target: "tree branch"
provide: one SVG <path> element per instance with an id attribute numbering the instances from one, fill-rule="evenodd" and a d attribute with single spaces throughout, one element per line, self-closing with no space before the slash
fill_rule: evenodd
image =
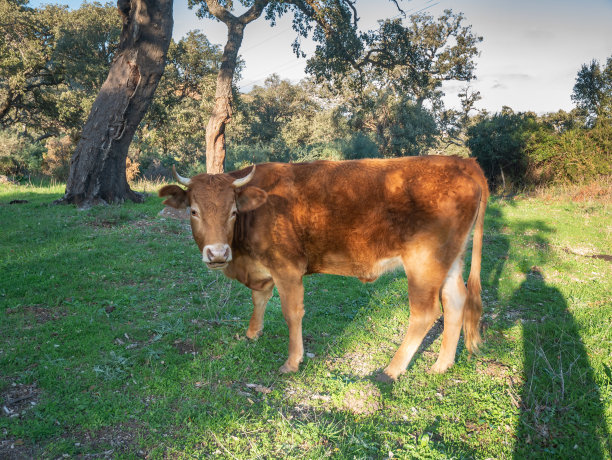
<path id="1" fill-rule="evenodd" d="M 219 3 L 218 0 L 205 0 L 209 11 L 212 15 L 227 25 L 238 21 L 238 18 L 235 16 L 228 10 Z"/>
<path id="2" fill-rule="evenodd" d="M 243 14 L 237 18 L 242 24 L 247 24 L 260 17 L 264 9 L 268 4 L 270 0 L 255 0 L 254 4 Z"/>

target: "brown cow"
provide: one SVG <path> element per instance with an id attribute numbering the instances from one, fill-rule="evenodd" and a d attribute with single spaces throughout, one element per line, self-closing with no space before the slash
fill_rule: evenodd
<path id="1" fill-rule="evenodd" d="M 444 308 L 444 330 L 440 354 L 431 371 L 443 372 L 453 364 L 462 324 L 468 351 L 475 352 L 480 342 L 478 326 L 482 308 L 480 293 L 480 272 L 484 214 L 488 195 L 486 179 L 477 163 L 471 159 L 429 156 L 382 160 L 324 161 L 296 164 L 266 163 L 226 174 L 201 174 L 187 180 L 175 173 L 175 177 L 187 190 L 175 185 L 163 186 L 158 195 L 169 197 L 163 203 L 176 208 L 190 207 L 193 236 L 208 267 L 222 271 L 251 289 L 254 309 L 246 335 L 253 340 L 262 333 L 264 311 L 276 284 L 280 296 L 283 315 L 289 327 L 289 357 L 279 371 L 283 373 L 296 371 L 303 358 L 302 323 L 304 313 L 302 277 L 307 274 L 324 273 L 359 277 L 363 281 L 372 281 L 387 271 L 403 265 L 408 280 L 410 315 L 408 330 L 402 344 L 381 378 L 395 380 L 406 368 L 430 327 L 440 315 L 439 298 Z M 471 269 L 466 290 L 462 276 L 463 255 L 472 226 L 474 233 Z"/>

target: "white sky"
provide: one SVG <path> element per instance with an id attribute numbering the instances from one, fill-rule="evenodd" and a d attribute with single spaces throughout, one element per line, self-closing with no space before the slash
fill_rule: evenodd
<path id="1" fill-rule="evenodd" d="M 481 92 L 482 99 L 476 106 L 496 113 L 505 104 L 517 111 L 531 110 L 539 113 L 560 110 L 570 110 L 573 106 L 570 97 L 577 73 L 581 65 L 595 58 L 604 63 L 607 57 L 612 56 L 612 0 L 399 0 L 400 6 L 409 14 L 423 9 L 436 17 L 446 8 L 465 14 L 465 24 L 471 24 L 473 32 L 485 38 L 480 45 L 481 55 L 477 58 L 476 81 L 471 85 Z M 304 77 L 305 59 L 297 59 L 290 48 L 295 35 L 291 27 L 291 18 L 287 15 L 273 29 L 263 16 L 247 26 L 240 53 L 246 64 L 240 84 L 242 91 L 249 91 L 255 83 L 261 85 L 268 75 L 275 73 L 294 82 Z M 211 42 L 224 45 L 227 32 L 224 24 L 196 18 L 194 11 L 187 8 L 187 0 L 174 0 L 174 39 L 180 39 L 188 30 L 199 29 L 205 33 Z M 378 20 L 397 15 L 397 10 L 391 1 L 384 0 L 358 0 L 359 24 L 364 30 L 375 28 Z M 456 95 L 459 85 L 448 84 L 446 88 L 448 107 L 457 105 Z M 57 3 L 78 7 L 81 0 L 56 0 Z M 42 0 L 31 0 L 31 6 L 37 6 L 48 1 Z M 305 51 L 312 51 L 313 45 L 306 44 Z"/>

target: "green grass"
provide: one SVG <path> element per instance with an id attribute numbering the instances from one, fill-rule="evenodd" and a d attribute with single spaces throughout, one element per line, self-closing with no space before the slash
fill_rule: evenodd
<path id="1" fill-rule="evenodd" d="M 612 278 L 610 262 L 590 255 L 611 254 L 611 209 L 600 203 L 546 202 L 540 199 L 492 200 L 487 214 L 483 268 L 484 344 L 481 355 L 470 359 L 461 341 L 455 366 L 443 375 L 427 375 L 440 345 L 440 326 L 435 326 L 405 375 L 393 386 L 373 380 L 395 351 L 409 320 L 406 279 L 400 272 L 386 275 L 375 283 L 365 285 L 352 278 L 313 276 L 306 279 L 305 349 L 310 354 L 297 374 L 281 377 L 276 371 L 286 358 L 288 335 L 276 294 L 268 305 L 264 335 L 255 343 L 244 338 L 251 311 L 249 290 L 205 269 L 186 223 L 157 217 L 161 200 L 151 196 L 145 204 L 102 207 L 81 211 L 69 206 L 49 205 L 64 192 L 62 187 L 0 186 L 0 191 L 0 458 L 81 456 L 175 458 L 388 458 L 482 458 L 610 458 L 612 422 Z M 8 205 L 12 199 L 27 199 L 29 203 Z"/>

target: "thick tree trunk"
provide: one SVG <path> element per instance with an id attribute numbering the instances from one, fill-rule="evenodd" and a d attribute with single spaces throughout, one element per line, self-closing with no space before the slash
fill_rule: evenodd
<path id="1" fill-rule="evenodd" d="M 237 62 L 238 53 L 243 37 L 245 25 L 236 20 L 227 23 L 228 29 L 228 39 L 224 49 L 220 69 L 217 78 L 215 104 L 206 128 L 206 171 L 210 174 L 216 174 L 224 172 L 224 167 L 226 151 L 225 140 L 225 126 L 230 121 L 232 114 L 232 83 Z"/>
<path id="2" fill-rule="evenodd" d="M 126 177 L 126 161 L 129 145 L 138 126 L 149 106 L 164 69 L 167 50 L 170 43 L 173 23 L 172 14 L 173 0 L 118 0 L 118 7 L 124 19 L 119 48 L 108 75 L 94 103 L 71 161 L 70 172 L 64 197 L 56 202 L 63 203 L 73 203 L 82 207 L 102 203 L 119 203 L 128 199 L 141 203 L 144 197 L 130 189 Z"/>

